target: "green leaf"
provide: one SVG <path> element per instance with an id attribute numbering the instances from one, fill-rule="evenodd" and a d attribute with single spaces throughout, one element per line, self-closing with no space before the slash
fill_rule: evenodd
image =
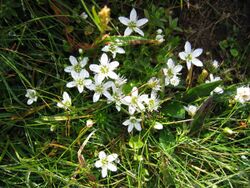
<path id="1" fill-rule="evenodd" d="M 202 97 L 209 96 L 211 91 L 212 91 L 222 83 L 222 82 L 220 79 L 219 81 L 207 83 L 204 83 L 200 85 L 190 89 L 184 93 L 183 100 L 188 103 L 193 101 L 197 99 L 198 98 Z"/>
<path id="2" fill-rule="evenodd" d="M 173 153 L 174 151 L 175 146 L 176 142 L 174 135 L 169 131 L 169 130 L 165 129 L 161 131 L 159 139 L 159 144 L 161 147 L 164 153 L 166 153 L 168 155 Z"/>
<path id="3" fill-rule="evenodd" d="M 164 109 L 162 109 L 164 113 L 165 114 L 172 117 L 182 119 L 185 117 L 185 111 L 183 105 L 183 104 L 178 101 L 175 101 L 171 102 L 164 107 Z"/>
<path id="4" fill-rule="evenodd" d="M 234 48 L 229 50 L 231 51 L 230 52 L 233 57 L 237 57 L 239 54 L 238 50 Z"/>
<path id="5" fill-rule="evenodd" d="M 129 146 L 134 149 L 139 149 L 143 147 L 143 143 L 139 136 L 133 136 L 135 137 L 131 137 L 129 141 Z"/>

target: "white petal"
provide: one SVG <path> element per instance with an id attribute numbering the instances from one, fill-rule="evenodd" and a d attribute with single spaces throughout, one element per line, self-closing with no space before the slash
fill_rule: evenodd
<path id="1" fill-rule="evenodd" d="M 114 61 L 110 63 L 110 69 L 113 70 L 119 66 L 119 62 L 118 61 Z"/>
<path id="2" fill-rule="evenodd" d="M 105 91 L 104 90 L 103 94 L 107 99 L 112 98 L 112 97 L 109 92 Z"/>
<path id="3" fill-rule="evenodd" d="M 125 96 L 122 101 L 125 105 L 129 105 L 131 102 L 131 96 Z"/>
<path id="4" fill-rule="evenodd" d="M 27 104 L 30 105 L 33 103 L 33 99 L 28 99 Z"/>
<path id="5" fill-rule="evenodd" d="M 129 106 L 129 114 L 132 115 L 133 115 L 136 110 L 136 108 L 132 106 Z"/>
<path id="6" fill-rule="evenodd" d="M 74 65 L 78 64 L 78 63 L 77 59 L 73 56 L 70 56 L 69 59 L 71 64 Z"/>
<path id="7" fill-rule="evenodd" d="M 154 129 L 160 130 L 163 129 L 163 125 L 161 123 L 157 122 L 155 122 Z"/>
<path id="8" fill-rule="evenodd" d="M 199 48 L 195 50 L 192 52 L 192 57 L 196 57 L 200 56 L 203 51 L 203 49 Z"/>
<path id="9" fill-rule="evenodd" d="M 100 159 L 104 159 L 106 157 L 106 153 L 104 151 L 100 151 L 98 156 L 99 156 Z"/>
<path id="10" fill-rule="evenodd" d="M 182 66 L 181 65 L 177 65 L 176 67 L 175 65 L 174 72 L 176 74 L 178 73 L 182 70 Z"/>
<path id="11" fill-rule="evenodd" d="M 191 45 L 189 41 L 186 41 L 184 48 L 186 53 L 191 53 L 191 49 L 192 51 L 191 46 Z"/>
<path id="12" fill-rule="evenodd" d="M 98 93 L 94 93 L 93 98 L 93 102 L 97 102 L 99 100 L 100 96 L 100 94 Z"/>
<path id="13" fill-rule="evenodd" d="M 67 92 L 63 92 L 63 99 L 67 101 L 71 101 L 71 99 L 68 93 Z"/>
<path id="14" fill-rule="evenodd" d="M 136 122 L 135 127 L 138 131 L 141 131 L 142 130 L 141 127 L 140 123 L 137 123 Z"/>
<path id="15" fill-rule="evenodd" d="M 131 93 L 132 96 L 138 96 L 138 88 L 137 87 L 133 87 Z"/>
<path id="16" fill-rule="evenodd" d="M 135 9 L 133 8 L 130 13 L 130 20 L 135 21 L 137 20 L 137 14 Z"/>
<path id="17" fill-rule="evenodd" d="M 171 58 L 169 59 L 168 60 L 167 62 L 168 68 L 173 68 L 175 65 L 172 59 Z"/>
<path id="18" fill-rule="evenodd" d="M 107 45 L 105 46 L 101 49 L 102 51 L 107 52 L 109 51 L 109 46 Z"/>
<path id="19" fill-rule="evenodd" d="M 148 21 L 148 19 L 146 18 L 145 18 L 138 20 L 136 23 L 137 27 L 139 27 L 147 23 Z"/>
<path id="20" fill-rule="evenodd" d="M 125 50 L 123 48 L 119 47 L 118 46 L 116 52 L 120 54 L 124 54 L 125 52 Z"/>
<path id="21" fill-rule="evenodd" d="M 203 65 L 203 64 L 199 59 L 195 58 L 193 58 L 192 61 L 193 64 L 199 67 L 202 67 Z"/>
<path id="22" fill-rule="evenodd" d="M 71 66 L 67 66 L 69 67 L 65 67 L 64 71 L 69 73 L 73 71 L 73 67 Z"/>
<path id="23" fill-rule="evenodd" d="M 89 59 L 88 57 L 84 57 L 81 61 L 80 64 L 82 68 L 85 67 L 85 66 L 87 63 Z"/>
<path id="24" fill-rule="evenodd" d="M 179 56 L 182 60 L 186 60 L 187 54 L 185 52 L 181 52 L 180 51 Z"/>
<path id="25" fill-rule="evenodd" d="M 97 77 L 97 81 L 96 79 L 97 83 L 103 83 L 101 82 L 105 79 L 105 75 L 101 74 L 98 74 Z"/>
<path id="26" fill-rule="evenodd" d="M 188 71 L 189 69 L 190 71 L 191 66 L 191 62 L 189 61 L 187 62 L 186 63 Z"/>
<path id="27" fill-rule="evenodd" d="M 117 168 L 114 164 L 110 163 L 109 163 L 107 167 L 108 169 L 114 172 L 115 171 L 117 171 Z"/>
<path id="28" fill-rule="evenodd" d="M 99 160 L 95 162 L 95 166 L 96 168 L 100 168 L 102 165 L 101 160 Z"/>
<path id="29" fill-rule="evenodd" d="M 128 18 L 124 17 L 120 16 L 122 17 L 118 17 L 119 21 L 123 24 L 127 26 L 130 21 Z"/>
<path id="30" fill-rule="evenodd" d="M 103 53 L 100 59 L 100 63 L 103 65 L 107 65 L 109 60 L 107 54 L 105 53 Z"/>
<path id="31" fill-rule="evenodd" d="M 110 155 L 107 157 L 107 159 L 110 163 L 111 162 L 116 160 L 118 156 L 116 153 L 114 153 Z"/>
<path id="32" fill-rule="evenodd" d="M 144 34 L 142 30 L 138 28 L 136 28 L 133 30 L 142 36 L 144 36 Z"/>
<path id="33" fill-rule="evenodd" d="M 104 179 L 107 175 L 107 167 L 102 167 L 102 172 L 101 170 L 102 176 Z"/>
<path id="34" fill-rule="evenodd" d="M 76 86 L 76 82 L 75 81 L 71 81 L 70 83 L 69 81 L 66 85 L 66 87 L 71 88 Z"/>
<path id="35" fill-rule="evenodd" d="M 125 127 L 126 126 L 130 124 L 130 120 L 127 120 L 122 123 Z"/>
<path id="36" fill-rule="evenodd" d="M 110 72 L 109 73 L 109 77 L 115 80 L 118 79 L 118 75 L 114 72 L 112 71 Z"/>
<path id="37" fill-rule="evenodd" d="M 134 126 L 135 125 L 131 124 L 128 126 L 128 131 L 129 133 L 133 130 Z"/>
<path id="38" fill-rule="evenodd" d="M 95 64 L 91 64 L 89 67 L 91 71 L 98 73 L 100 72 L 100 66 Z"/>
<path id="39" fill-rule="evenodd" d="M 59 108 L 64 108 L 64 105 L 60 102 L 58 102 L 57 105 Z"/>
<path id="40" fill-rule="evenodd" d="M 88 78 L 89 76 L 89 74 L 87 70 L 86 69 L 82 69 L 80 73 L 79 72 L 80 78 Z"/>
<path id="41" fill-rule="evenodd" d="M 124 33 L 124 36 L 128 36 L 134 31 L 128 27 L 127 27 Z"/>
<path id="42" fill-rule="evenodd" d="M 78 85 L 78 88 L 77 86 L 79 93 L 82 93 L 84 88 L 83 85 Z"/>
<path id="43" fill-rule="evenodd" d="M 92 80 L 88 79 L 86 79 L 85 82 L 85 86 L 90 86 L 92 84 Z"/>

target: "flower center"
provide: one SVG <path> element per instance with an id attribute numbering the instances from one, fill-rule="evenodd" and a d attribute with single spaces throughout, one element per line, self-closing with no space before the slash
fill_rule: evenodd
<path id="1" fill-rule="evenodd" d="M 74 71 L 78 73 L 80 73 L 81 69 L 82 69 L 80 64 L 79 63 L 74 66 Z"/>
<path id="2" fill-rule="evenodd" d="M 137 96 L 132 96 L 131 101 L 132 106 L 133 105 L 136 105 L 137 104 L 137 100 L 138 100 Z"/>
<path id="3" fill-rule="evenodd" d="M 172 69 L 168 69 L 167 73 L 169 77 L 173 77 L 174 75 L 174 74 Z"/>
<path id="4" fill-rule="evenodd" d="M 192 55 L 190 54 L 189 53 L 186 57 L 187 62 L 188 61 L 192 61 Z"/>
<path id="5" fill-rule="evenodd" d="M 100 70 L 102 74 L 108 74 L 109 70 L 109 68 L 105 65 L 103 66 L 101 66 Z"/>
<path id="6" fill-rule="evenodd" d="M 136 22 L 132 21 L 131 20 L 128 24 L 128 26 L 130 29 L 134 29 L 138 26 L 136 26 Z"/>
<path id="7" fill-rule="evenodd" d="M 103 93 L 103 89 L 102 85 L 97 85 L 95 91 L 98 93 Z"/>
<path id="8" fill-rule="evenodd" d="M 101 159 L 101 162 L 103 166 L 108 164 L 108 162 L 107 158 L 103 158 L 105 159 Z"/>
<path id="9" fill-rule="evenodd" d="M 84 79 L 79 79 L 76 81 L 77 85 L 84 85 Z"/>
<path id="10" fill-rule="evenodd" d="M 115 52 L 116 50 L 116 46 L 112 44 L 109 46 L 109 50 L 112 52 Z"/>
<path id="11" fill-rule="evenodd" d="M 131 124 L 135 124 L 137 122 L 135 118 L 131 118 L 130 120 Z"/>

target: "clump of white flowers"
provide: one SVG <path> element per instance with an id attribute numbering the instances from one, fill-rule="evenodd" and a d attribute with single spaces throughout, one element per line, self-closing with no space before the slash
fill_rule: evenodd
<path id="1" fill-rule="evenodd" d="M 250 101 L 250 87 L 240 87 L 238 88 L 237 89 L 237 93 L 235 97 L 235 100 L 239 101 L 240 103 L 244 103 L 248 101 Z"/>
<path id="2" fill-rule="evenodd" d="M 157 33 L 156 37 L 154 38 L 160 43 L 161 43 L 165 41 L 164 36 L 162 33 L 163 32 L 162 29 L 157 29 L 156 33 Z"/>
<path id="3" fill-rule="evenodd" d="M 174 61 L 170 58 L 169 60 L 168 58 L 167 64 L 167 68 L 163 68 L 163 73 L 165 77 L 165 86 L 169 85 L 170 84 L 174 86 L 180 85 L 179 84 L 180 80 L 178 76 L 179 74 L 180 76 L 180 71 L 182 70 L 182 66 L 180 65 L 175 65 Z"/>
<path id="4" fill-rule="evenodd" d="M 34 102 L 36 102 L 38 98 L 37 96 L 37 92 L 33 89 L 27 89 L 26 92 L 25 97 L 29 98 L 28 99 L 27 104 L 30 105 Z"/>

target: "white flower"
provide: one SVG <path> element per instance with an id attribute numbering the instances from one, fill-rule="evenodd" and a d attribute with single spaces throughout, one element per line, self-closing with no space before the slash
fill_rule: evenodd
<path id="1" fill-rule="evenodd" d="M 121 109 L 122 100 L 124 97 L 124 95 L 121 89 L 122 88 L 117 88 L 115 84 L 112 84 L 112 96 L 108 96 L 108 103 L 115 102 L 117 111 L 120 111 Z"/>
<path id="2" fill-rule="evenodd" d="M 128 126 L 128 132 L 130 133 L 133 129 L 134 128 L 139 131 L 141 131 L 142 127 L 141 129 L 141 125 L 140 122 L 142 121 L 141 119 L 137 119 L 133 116 L 130 117 L 130 118 L 123 122 L 123 125 Z"/>
<path id="3" fill-rule="evenodd" d="M 191 64 L 193 64 L 199 67 L 202 67 L 203 65 L 203 63 L 198 59 L 196 57 L 200 56 L 203 51 L 204 50 L 200 48 L 193 50 L 191 47 L 190 41 L 189 43 L 188 40 L 185 44 L 184 48 L 185 50 L 184 52 L 180 52 L 179 55 L 179 56 L 181 59 L 186 61 L 188 70 L 191 68 Z"/>
<path id="4" fill-rule="evenodd" d="M 30 105 L 34 102 L 36 102 L 38 97 L 37 98 L 37 94 L 35 90 L 31 89 L 27 89 L 26 92 L 25 98 L 26 96 L 28 99 L 27 104 Z"/>
<path id="5" fill-rule="evenodd" d="M 112 86 L 113 82 L 111 81 L 109 81 L 105 83 L 100 82 L 100 79 L 96 77 L 98 76 L 96 74 L 94 78 L 95 82 L 95 83 L 85 87 L 87 87 L 87 88 L 94 91 L 95 92 L 93 96 L 93 102 L 97 102 L 100 98 L 100 96 L 104 95 L 105 97 L 110 98 L 111 98 L 111 96 L 109 92 L 108 93 L 108 89 Z"/>
<path id="6" fill-rule="evenodd" d="M 163 32 L 162 29 L 159 29 L 155 32 L 157 32 L 156 38 L 155 39 L 159 41 L 161 43 L 165 41 L 164 36 L 162 33 Z"/>
<path id="7" fill-rule="evenodd" d="M 237 88 L 237 93 L 235 97 L 235 100 L 239 101 L 240 103 L 244 103 L 248 101 L 250 101 L 250 88 L 248 87 L 239 87 L 241 88 Z"/>
<path id="8" fill-rule="evenodd" d="M 214 60 L 212 63 L 213 66 L 216 70 L 219 66 L 219 64 L 217 60 Z"/>
<path id="9" fill-rule="evenodd" d="M 145 101 L 146 105 L 147 103 L 147 108 L 149 112 L 156 111 L 157 111 L 160 106 L 159 102 L 160 104 L 160 102 L 158 98 L 157 99 L 157 94 L 154 92 L 152 92 L 149 99 L 148 96 Z"/>
<path id="10" fill-rule="evenodd" d="M 159 91 L 160 91 L 161 87 L 160 82 L 160 80 L 155 77 L 154 77 L 150 78 L 150 79 L 147 83 L 148 85 L 154 92 Z"/>
<path id="11" fill-rule="evenodd" d="M 82 71 L 79 73 L 72 72 L 72 76 L 74 80 L 75 81 L 72 81 L 68 83 L 67 83 L 66 87 L 70 88 L 75 87 L 77 87 L 80 94 L 81 93 L 82 93 L 84 89 L 85 86 L 88 86 L 93 82 L 89 79 L 84 79 L 88 77 L 88 75 L 84 74 L 87 72 Z"/>
<path id="12" fill-rule="evenodd" d="M 185 105 L 184 108 L 188 113 L 192 118 L 196 113 L 198 109 L 196 106 L 192 105 L 188 105 L 187 108 Z"/>
<path id="13" fill-rule="evenodd" d="M 107 52 L 111 52 L 113 54 L 113 58 L 115 58 L 117 53 L 122 54 L 126 53 L 124 52 L 126 51 L 122 48 L 118 46 L 114 43 L 111 43 L 107 45 L 102 48 L 102 51 Z"/>
<path id="14" fill-rule="evenodd" d="M 88 61 L 88 57 L 84 57 L 79 63 L 77 60 L 74 56 L 70 56 L 69 58 L 70 62 L 72 65 L 65 68 L 64 71 L 70 73 L 71 73 L 71 75 L 74 73 L 80 73 L 82 70 L 86 76 L 87 74 L 89 78 L 89 74 L 84 68 Z"/>
<path id="15" fill-rule="evenodd" d="M 87 16 L 86 12 L 82 12 L 80 15 L 80 17 L 84 18 L 82 19 L 87 19 L 88 18 L 88 14 Z"/>
<path id="16" fill-rule="evenodd" d="M 91 119 L 88 119 L 86 122 L 86 126 L 88 127 L 92 127 L 93 126 L 95 122 Z"/>
<path id="17" fill-rule="evenodd" d="M 214 82 L 221 80 L 221 78 L 219 77 L 214 77 L 214 75 L 212 74 L 209 75 L 210 80 L 206 80 L 205 83 L 209 83 Z M 216 94 L 221 94 L 225 91 L 220 87 L 219 86 L 217 87 L 210 93 L 213 94 L 213 92 L 218 93 Z"/>
<path id="18" fill-rule="evenodd" d="M 114 79 L 114 80 L 118 78 L 118 75 L 113 71 L 119 66 L 119 62 L 115 61 L 109 63 L 109 61 L 108 57 L 106 53 L 103 53 L 99 61 L 100 61 L 100 65 L 92 64 L 89 66 L 90 70 L 96 73 L 97 73 L 97 78 L 99 83 L 101 83 L 104 79 L 110 77 L 108 78 Z"/>
<path id="19" fill-rule="evenodd" d="M 131 92 L 131 96 L 128 96 L 124 97 L 123 102 L 124 104 L 129 106 L 129 113 L 132 115 L 136 111 L 140 112 L 145 110 L 145 105 L 144 107 L 143 102 L 145 102 L 148 97 L 148 95 L 144 94 L 142 95 L 138 95 L 138 91 L 137 87 L 133 87 Z"/>
<path id="20" fill-rule="evenodd" d="M 167 64 L 167 68 L 163 68 L 163 73 L 165 76 L 165 84 L 166 86 L 170 84 L 174 86 L 177 86 L 179 84 L 180 80 L 177 76 L 178 75 L 180 75 L 180 71 L 182 70 L 182 66 L 180 65 L 175 65 L 174 61 L 170 58 L 169 60 L 168 58 Z"/>
<path id="21" fill-rule="evenodd" d="M 157 122 L 156 121 L 153 127 L 155 129 L 159 130 L 163 129 L 163 125 L 161 123 Z"/>
<path id="22" fill-rule="evenodd" d="M 62 101 L 57 103 L 57 106 L 60 108 L 69 109 L 70 105 L 71 107 L 72 101 L 71 103 L 71 98 L 67 92 L 63 92 L 63 100 Z"/>
<path id="23" fill-rule="evenodd" d="M 120 17 L 118 18 L 121 23 L 127 26 L 127 27 L 124 33 L 124 36 L 129 36 L 133 31 L 141 35 L 142 36 L 144 36 L 144 34 L 142 30 L 138 28 L 140 27 L 147 23 L 148 21 L 148 19 L 147 18 L 139 19 L 138 21 L 136 10 L 133 8 L 130 13 L 130 17 L 129 19 L 125 17 Z"/>
<path id="24" fill-rule="evenodd" d="M 126 83 L 127 83 L 127 79 L 125 77 L 118 74 L 118 78 L 115 80 L 114 81 L 115 86 L 118 88 L 119 88 Z"/>
<path id="25" fill-rule="evenodd" d="M 100 151 L 102 152 L 99 152 L 99 159 L 101 159 L 95 162 L 95 167 L 98 168 L 102 168 L 101 173 L 102 173 L 102 177 L 105 178 L 107 175 L 107 171 L 109 170 L 115 172 L 113 171 L 117 171 L 117 166 L 113 163 L 118 159 L 118 155 L 115 153 L 112 154 L 107 156 L 105 152 L 104 151 Z"/>

